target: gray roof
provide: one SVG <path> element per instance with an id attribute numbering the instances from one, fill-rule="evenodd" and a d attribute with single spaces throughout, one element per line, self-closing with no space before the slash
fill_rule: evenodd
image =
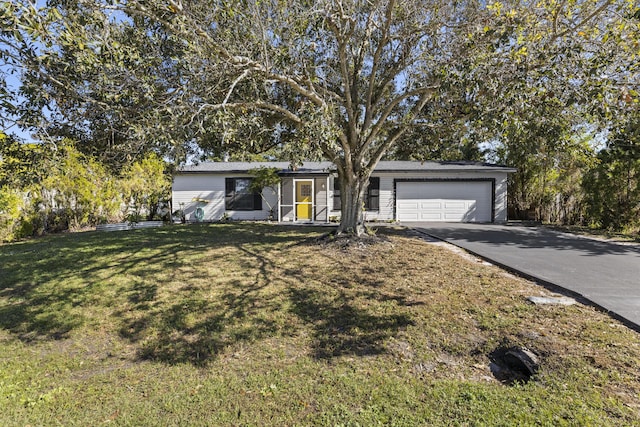
<path id="1" fill-rule="evenodd" d="M 290 166 L 290 162 L 204 162 L 199 164 L 184 166 L 177 171 L 180 173 L 245 173 L 252 169 L 263 167 L 276 168 L 284 172 L 289 171 L 293 172 Z M 295 172 L 304 173 L 317 173 L 322 172 L 326 173 L 335 168 L 331 162 L 303 162 L 305 163 L 297 168 Z"/>
<path id="2" fill-rule="evenodd" d="M 327 173 L 336 170 L 335 166 L 332 162 L 325 161 L 321 162 L 305 162 L 294 170 L 291 169 L 289 162 L 205 162 L 195 165 L 185 166 L 179 169 L 177 173 L 245 173 L 252 169 L 262 167 L 272 167 L 280 169 L 284 173 Z M 515 172 L 516 169 L 500 165 L 476 162 L 439 162 L 429 161 L 425 162 L 415 161 L 380 161 L 374 171 L 378 172 L 388 172 L 439 171 L 488 171 Z"/>
<path id="3" fill-rule="evenodd" d="M 420 161 L 380 161 L 374 170 L 377 172 L 414 171 L 489 171 L 516 172 L 516 169 L 501 165 L 478 162 L 460 161 L 456 162 Z"/>

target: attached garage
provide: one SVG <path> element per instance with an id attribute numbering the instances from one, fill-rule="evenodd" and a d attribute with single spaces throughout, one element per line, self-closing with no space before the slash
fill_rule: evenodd
<path id="1" fill-rule="evenodd" d="M 494 217 L 493 213 L 494 199 L 494 188 L 495 184 L 493 180 L 428 180 L 424 181 L 396 181 L 396 213 L 398 221 L 413 222 L 492 222 Z"/>
<path id="2" fill-rule="evenodd" d="M 229 217 L 235 220 L 264 220 L 273 217 L 282 222 L 321 222 L 336 221 L 341 216 L 341 193 L 335 164 L 328 162 L 307 162 L 292 169 L 289 162 L 207 162 L 196 165 L 185 166 L 174 176 L 172 201 L 174 208 L 182 210 L 189 221 L 197 221 L 196 212 L 204 211 L 203 221 L 215 221 Z M 507 221 L 507 196 L 508 174 L 517 170 L 505 166 L 473 162 L 380 161 L 371 174 L 364 202 L 363 220 L 374 222 L 396 221 L 403 222 L 483 222 L 502 223 Z M 246 184 L 253 176 L 251 171 L 261 167 L 276 168 L 281 179 L 277 188 L 264 190 L 265 204 L 254 196 L 246 195 L 247 204 L 237 205 L 237 194 L 246 188 Z"/>

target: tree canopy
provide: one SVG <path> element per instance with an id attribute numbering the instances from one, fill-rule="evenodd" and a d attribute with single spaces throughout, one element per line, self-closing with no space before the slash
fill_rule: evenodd
<path id="1" fill-rule="evenodd" d="M 358 0 L 282 1 L 92 0 L 50 1 L 43 8 L 21 0 L 4 0 L 0 7 L 2 58 L 22 69 L 21 106 L 12 110 L 23 122 L 38 126 L 49 135 L 73 136 L 83 151 L 123 164 L 153 150 L 181 161 L 188 155 L 240 151 L 260 152 L 278 147 L 282 155 L 293 162 L 322 157 L 335 163 L 343 192 L 340 232 L 363 233 L 362 202 L 368 179 L 379 160 L 386 156 L 428 158 L 431 150 L 449 144 L 464 157 L 478 158 L 477 142 L 510 139 L 513 127 L 566 133 L 582 121 L 614 121 L 618 109 L 638 109 L 638 91 L 640 11 L 634 3 L 626 0 L 560 1 L 450 2 L 442 0 Z M 430 144 L 421 144 L 417 135 L 429 135 Z"/>

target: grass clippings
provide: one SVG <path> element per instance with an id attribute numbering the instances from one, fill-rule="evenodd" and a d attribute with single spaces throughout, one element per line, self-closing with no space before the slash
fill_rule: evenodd
<path id="1" fill-rule="evenodd" d="M 532 295 L 550 295 L 545 289 L 422 240 L 399 229 L 378 229 L 384 243 L 361 246 L 319 243 L 323 228 L 231 223 L 190 225 L 112 233 L 81 233 L 49 237 L 0 247 L 0 425 L 380 425 L 640 425 L 639 335 L 596 309 L 584 306 L 535 306 L 525 299 Z M 519 346 L 534 351 L 540 363 L 529 381 L 511 381 L 495 371 L 496 353 Z"/>

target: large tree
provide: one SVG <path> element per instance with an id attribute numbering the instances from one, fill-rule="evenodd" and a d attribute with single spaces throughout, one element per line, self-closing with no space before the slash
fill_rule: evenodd
<path id="1" fill-rule="evenodd" d="M 618 78 L 637 82 L 637 59 L 611 65 L 611 58 L 589 48 L 614 40 L 633 56 L 638 54 L 637 37 L 625 38 L 627 34 L 637 34 L 636 5 L 624 0 L 504 2 L 425 0 L 357 0 L 283 1 L 92 0 L 52 1 L 42 10 L 20 0 L 3 1 L 0 18 L 7 29 L 1 36 L 18 43 L 24 68 L 23 91 L 33 109 L 22 109 L 23 117 L 34 117 L 47 104 L 53 117 L 105 142 L 99 148 L 136 154 L 151 146 L 181 156 L 192 146 L 200 150 L 267 150 L 278 144 L 294 163 L 319 155 L 334 162 L 343 191 L 340 232 L 363 233 L 362 203 L 369 177 L 379 160 L 406 136 L 424 129 L 469 139 L 478 132 L 451 132 L 451 126 L 465 127 L 479 122 L 502 122 L 511 102 L 525 103 L 528 97 L 554 87 L 584 96 L 610 77 L 595 74 L 608 65 Z M 628 87 L 625 96 L 638 97 Z M 595 66 L 600 57 L 605 65 Z"/>
<path id="2" fill-rule="evenodd" d="M 598 154 L 596 166 L 589 171 L 584 178 L 583 182 L 587 195 L 586 200 L 589 217 L 592 224 L 604 228 L 616 230 L 640 231 L 640 108 L 636 108 L 628 117 L 627 121 L 614 130 L 605 148 Z"/>

